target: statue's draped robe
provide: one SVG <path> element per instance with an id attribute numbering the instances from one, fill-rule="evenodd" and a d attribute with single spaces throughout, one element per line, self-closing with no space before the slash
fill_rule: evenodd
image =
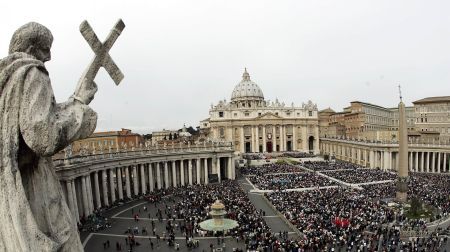
<path id="1" fill-rule="evenodd" d="M 20 252 L 25 251 L 79 251 L 83 250 L 72 215 L 67 205 L 59 179 L 55 172 L 51 156 L 65 147 L 72 141 L 89 136 L 95 129 L 97 118 L 96 113 L 87 106 L 75 101 L 56 104 L 48 74 L 43 63 L 24 53 L 14 53 L 0 61 L 0 110 L 1 114 L 0 135 L 0 251 Z"/>

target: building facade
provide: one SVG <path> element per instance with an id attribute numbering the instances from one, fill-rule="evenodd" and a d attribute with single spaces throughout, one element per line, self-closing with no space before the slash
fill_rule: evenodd
<path id="1" fill-rule="evenodd" d="M 114 131 L 96 132 L 92 134 L 92 135 L 85 139 L 75 141 L 71 145 L 71 150 L 73 153 L 77 153 L 81 152 L 83 148 L 86 149 L 102 152 L 107 152 L 111 149 L 115 150 L 117 149 L 130 148 L 136 148 L 143 144 L 144 144 L 144 139 L 140 134 L 134 133 L 131 130 L 122 128 L 120 131 Z"/>
<path id="2" fill-rule="evenodd" d="M 241 82 L 237 84 L 232 93 L 230 102 L 224 100 L 211 107 L 208 118 L 200 122 L 200 130 L 203 132 L 208 132 L 208 138 L 216 140 L 230 142 L 234 143 L 235 149 L 238 153 L 292 151 L 319 152 L 319 127 L 317 106 L 310 101 L 302 106 L 294 106 L 293 103 L 289 106 L 276 100 L 272 102 L 264 99 L 263 92 L 255 82 L 251 81 L 249 73 L 245 70 Z"/>
<path id="3" fill-rule="evenodd" d="M 444 96 L 440 97 L 429 97 L 413 102 L 414 105 L 415 121 L 416 130 L 420 133 L 425 135 L 436 136 L 442 140 L 450 140 L 450 96 Z"/>

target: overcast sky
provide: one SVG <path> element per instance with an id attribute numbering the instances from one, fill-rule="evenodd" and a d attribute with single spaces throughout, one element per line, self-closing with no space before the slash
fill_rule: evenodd
<path id="1" fill-rule="evenodd" d="M 57 101 L 62 102 L 71 95 L 81 74 L 93 57 L 93 53 L 79 32 L 79 24 L 86 18 L 102 41 L 118 18 L 122 18 L 127 27 L 109 52 L 126 77 L 118 88 L 102 68 L 96 80 L 100 90 L 91 104 L 99 116 L 97 130 L 116 130 L 124 127 L 142 132 L 168 128 L 181 128 L 183 124 L 197 126 L 200 120 L 207 118 L 210 105 L 222 99 L 229 100 L 234 87 L 241 79 L 243 69 L 247 67 L 252 79 L 260 86 L 266 99 L 298 104 L 311 100 L 321 109 L 329 107 L 339 112 L 354 99 L 388 107 L 398 104 L 398 84 L 402 85 L 404 99 L 409 106 L 412 101 L 429 96 L 450 95 L 450 1 L 418 1 L 408 0 L 365 1 L 361 0 L 347 1 L 281 1 L 208 0 L 202 1 L 91 1 L 2 1 L 0 20 L 0 57 L 6 57 L 10 38 L 14 31 L 26 22 L 35 21 L 47 26 L 53 33 L 52 61 L 46 63 Z"/>

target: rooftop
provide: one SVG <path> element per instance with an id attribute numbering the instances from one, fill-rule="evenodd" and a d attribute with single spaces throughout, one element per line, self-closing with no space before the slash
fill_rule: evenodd
<path id="1" fill-rule="evenodd" d="M 450 102 L 450 96 L 438 96 L 434 97 L 427 97 L 413 102 L 413 104 L 430 103 Z"/>

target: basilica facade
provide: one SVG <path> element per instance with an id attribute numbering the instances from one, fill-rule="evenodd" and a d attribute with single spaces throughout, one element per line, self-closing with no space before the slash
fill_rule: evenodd
<path id="1" fill-rule="evenodd" d="M 265 99 L 262 91 L 257 84 L 250 79 L 249 73 L 245 70 L 242 77 L 242 81 L 237 84 L 232 93 L 230 102 L 223 100 L 212 106 L 209 112 L 210 117 L 200 122 L 200 129 L 207 133 L 210 140 L 233 142 L 236 152 L 243 153 L 253 153 L 291 151 L 301 151 L 313 153 L 319 153 L 319 127 L 317 105 L 310 101 L 299 106 L 293 104 L 287 106 L 284 102 L 280 103 L 277 98 L 274 102 Z"/>

